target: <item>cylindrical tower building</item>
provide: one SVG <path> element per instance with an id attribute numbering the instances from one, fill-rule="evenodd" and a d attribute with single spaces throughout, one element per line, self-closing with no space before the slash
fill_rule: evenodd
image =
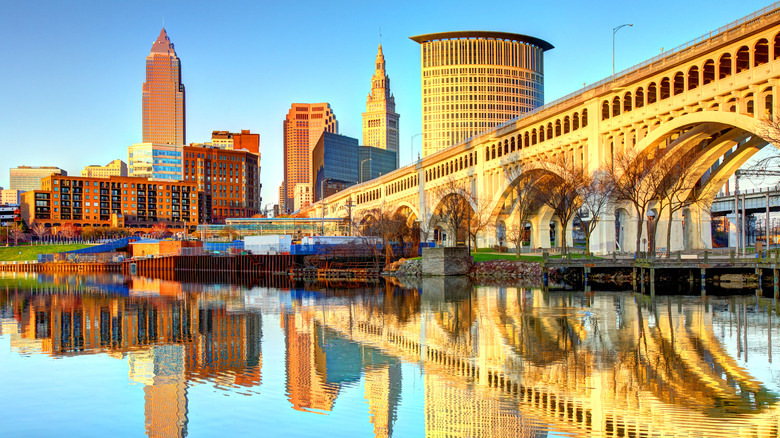
<path id="1" fill-rule="evenodd" d="M 478 31 L 461 31 L 430 34 L 410 37 L 421 45 L 422 91 L 423 157 L 463 141 L 483 131 L 543 105 L 543 52 L 553 48 L 552 44 L 537 38 L 513 33 Z"/>

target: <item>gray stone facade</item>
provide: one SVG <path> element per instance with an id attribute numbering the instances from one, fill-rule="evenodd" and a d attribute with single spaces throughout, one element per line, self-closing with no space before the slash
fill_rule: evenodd
<path id="1" fill-rule="evenodd" d="M 468 275 L 473 262 L 473 258 L 469 253 L 467 247 L 440 247 L 436 248 L 423 248 L 422 257 L 422 276 L 428 276 Z"/>

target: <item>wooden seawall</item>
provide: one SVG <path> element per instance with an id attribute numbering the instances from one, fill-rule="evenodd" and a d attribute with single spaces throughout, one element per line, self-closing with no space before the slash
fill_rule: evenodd
<path id="1" fill-rule="evenodd" d="M 667 272 L 686 273 L 680 280 L 699 284 L 702 295 L 706 294 L 706 282 L 713 280 L 713 273 L 750 273 L 756 275 L 758 280 L 758 293 L 763 287 L 763 279 L 767 278 L 767 284 L 773 284 L 773 297 L 780 298 L 780 251 L 774 250 L 768 253 L 749 257 L 739 257 L 734 253 L 711 254 L 708 250 L 695 254 L 676 254 L 668 258 L 648 257 L 642 254 L 628 258 L 586 258 L 574 259 L 568 258 L 552 259 L 545 254 L 543 263 L 544 287 L 548 287 L 548 268 L 572 269 L 579 272 L 583 289 L 590 290 L 589 275 L 595 271 L 604 272 L 610 270 L 631 270 L 633 291 L 647 292 L 655 296 L 657 275 Z"/>

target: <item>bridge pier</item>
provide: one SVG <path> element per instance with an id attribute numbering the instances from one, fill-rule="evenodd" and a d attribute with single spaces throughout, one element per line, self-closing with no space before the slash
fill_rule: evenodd
<path id="1" fill-rule="evenodd" d="M 712 249 L 711 216 L 709 212 L 710 205 L 704 205 L 700 206 L 694 206 L 683 209 L 683 215 L 685 223 L 684 238 L 684 243 L 685 249 Z"/>

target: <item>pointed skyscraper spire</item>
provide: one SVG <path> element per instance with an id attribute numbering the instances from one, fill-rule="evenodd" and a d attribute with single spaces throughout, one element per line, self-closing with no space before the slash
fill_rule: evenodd
<path id="1" fill-rule="evenodd" d="M 158 53 L 175 56 L 174 45 L 170 40 L 164 27 L 163 27 L 158 37 L 153 44 L 151 51 L 151 53 Z"/>
<path id="2" fill-rule="evenodd" d="M 396 152 L 396 167 L 398 164 L 398 151 L 399 147 L 398 126 L 399 115 L 395 111 L 395 104 L 394 97 L 390 91 L 390 79 L 386 72 L 386 65 L 381 42 L 379 43 L 375 63 L 375 71 L 372 77 L 371 90 L 367 97 L 366 110 L 363 114 L 363 145 L 371 146 L 389 150 Z"/>

